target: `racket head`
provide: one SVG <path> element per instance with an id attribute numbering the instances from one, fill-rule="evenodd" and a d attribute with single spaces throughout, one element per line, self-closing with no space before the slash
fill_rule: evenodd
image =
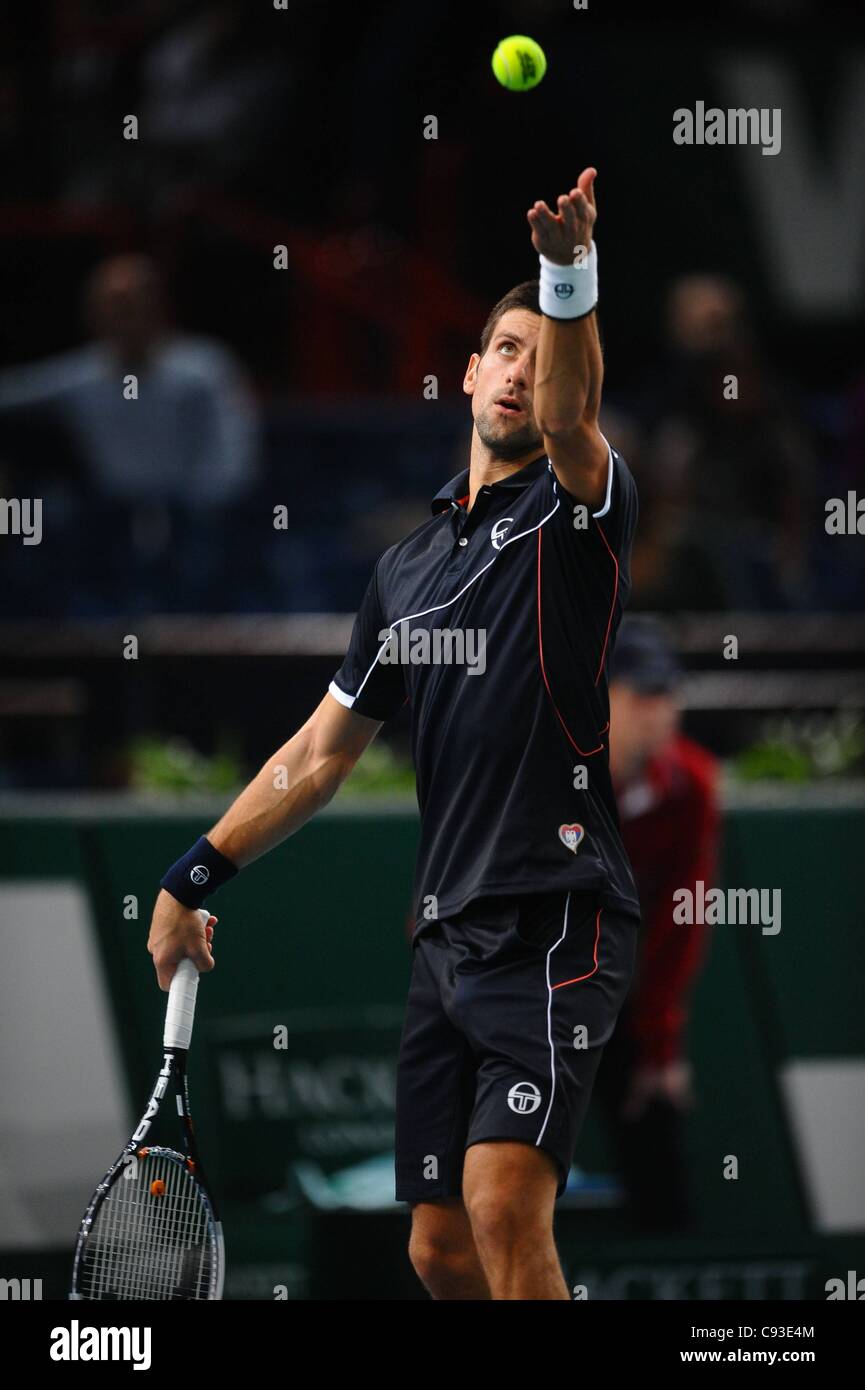
<path id="1" fill-rule="evenodd" d="M 222 1229 L 209 1195 L 197 1176 L 193 1159 L 164 1146 L 149 1146 L 136 1151 L 124 1150 L 94 1194 L 79 1231 L 73 1268 L 71 1300 L 204 1301 L 222 1299 L 225 1265 Z"/>

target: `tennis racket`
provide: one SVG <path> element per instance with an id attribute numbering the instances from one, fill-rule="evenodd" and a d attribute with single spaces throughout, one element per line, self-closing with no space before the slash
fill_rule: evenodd
<path id="1" fill-rule="evenodd" d="M 199 974 L 188 957 L 178 964 L 170 984 L 163 1040 L 163 1061 L 144 1112 L 131 1137 L 94 1192 L 80 1225 L 74 1260 L 70 1298 L 76 1300 L 219 1300 L 222 1296 L 225 1263 L 223 1235 L 215 1203 L 207 1187 L 196 1146 L 189 1107 L 186 1062 L 192 1031 Z M 173 1091 L 185 1152 L 144 1143 L 168 1092 Z M 205 922 L 210 915 L 201 908 Z"/>

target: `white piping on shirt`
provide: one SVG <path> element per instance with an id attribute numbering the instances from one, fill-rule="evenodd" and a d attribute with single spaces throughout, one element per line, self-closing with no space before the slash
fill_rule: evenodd
<path id="1" fill-rule="evenodd" d="M 400 623 L 418 618 L 450 606 L 492 565 L 507 546 L 535 532 L 553 516 L 560 506 L 560 499 L 557 497 L 554 507 L 538 524 L 515 536 L 507 538 L 490 560 L 451 598 L 443 603 L 418 612 L 400 617 L 389 626 L 389 634 Z M 330 693 L 342 704 L 350 709 L 359 696 L 389 641 L 389 636 L 381 645 L 374 660 L 354 696 L 349 696 L 332 682 L 329 687 Z"/>
<path id="2" fill-rule="evenodd" d="M 606 438 L 601 435 L 608 448 L 608 473 L 606 491 L 604 504 L 600 510 L 592 513 L 593 519 L 599 519 L 607 514 L 611 506 L 612 486 L 615 454 Z M 554 490 L 558 493 L 557 484 L 558 480 L 554 472 L 551 460 L 548 465 L 550 471 L 553 475 L 553 482 Z"/>

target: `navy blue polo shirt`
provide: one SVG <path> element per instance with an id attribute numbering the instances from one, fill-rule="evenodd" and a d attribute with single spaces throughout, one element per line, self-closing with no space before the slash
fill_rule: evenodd
<path id="1" fill-rule="evenodd" d="M 545 455 L 480 491 L 468 512 L 468 470 L 448 483 L 432 501 L 433 518 L 381 554 L 357 615 L 347 654 L 328 689 L 341 704 L 384 722 L 409 701 L 421 829 L 415 879 L 416 922 L 454 915 L 477 896 L 568 889 L 598 889 L 602 905 L 639 916 L 637 893 L 620 834 L 608 763 L 609 708 L 607 674 L 613 643 L 630 586 L 629 559 L 637 515 L 636 486 L 624 459 L 610 447 L 607 492 L 602 508 L 592 513 L 564 490 Z"/>

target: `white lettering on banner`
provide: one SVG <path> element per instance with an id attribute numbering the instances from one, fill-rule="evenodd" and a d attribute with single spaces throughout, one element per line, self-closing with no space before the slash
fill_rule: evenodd
<path id="1" fill-rule="evenodd" d="M 218 1061 L 223 1109 L 227 1117 L 238 1122 L 250 1119 L 287 1120 L 314 1117 L 358 1117 L 382 1111 L 389 1114 L 395 1109 L 393 1058 L 334 1055 L 317 1061 L 295 1057 L 289 1060 L 272 1052 L 245 1054 L 223 1049 Z"/>

